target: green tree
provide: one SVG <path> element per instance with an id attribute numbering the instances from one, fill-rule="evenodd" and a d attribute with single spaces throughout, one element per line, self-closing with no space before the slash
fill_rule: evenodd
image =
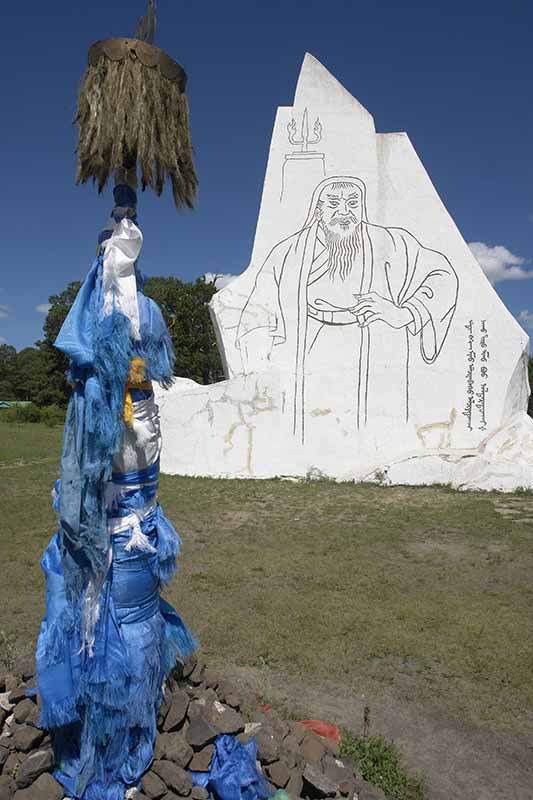
<path id="1" fill-rule="evenodd" d="M 200 278 L 193 283 L 184 282 L 174 277 L 152 277 L 145 283 L 144 292 L 159 304 L 168 327 L 176 353 L 175 375 L 192 379 L 203 384 L 215 382 L 224 378 L 222 365 L 217 345 L 215 332 L 210 318 L 208 304 L 216 290 L 214 285 Z M 54 404 L 64 406 L 68 400 L 69 390 L 65 377 L 69 359 L 54 347 L 55 340 L 81 286 L 79 281 L 71 283 L 60 293 L 49 298 L 50 308 L 43 326 L 43 339 L 37 343 L 38 351 L 28 348 L 21 362 L 23 375 L 19 376 L 18 384 L 24 396 L 18 399 L 31 399 L 39 406 Z M 37 375 L 35 381 L 31 380 L 32 363 Z M 39 352 L 39 361 L 34 355 Z"/>
<path id="2" fill-rule="evenodd" d="M 195 381 L 202 384 L 208 384 L 225 379 L 215 332 L 208 308 L 209 301 L 216 291 L 214 284 L 206 282 L 202 276 L 193 283 L 183 282 L 174 277 L 152 277 L 146 281 L 144 288 L 145 294 L 155 300 L 161 309 L 174 345 L 176 356 L 175 374 Z"/>
<path id="3" fill-rule="evenodd" d="M 35 402 L 41 406 L 55 404 L 61 406 L 66 405 L 70 391 L 65 376 L 68 365 L 68 358 L 53 346 L 62 325 L 82 285 L 78 280 L 70 283 L 60 294 L 49 296 L 50 307 L 43 326 L 43 339 L 36 343 L 38 348 L 42 355 L 45 372 L 47 377 L 35 398 Z"/>
<path id="4" fill-rule="evenodd" d="M 46 353 L 34 347 L 27 347 L 17 353 L 17 371 L 15 383 L 16 393 L 16 400 L 22 400 L 36 402 L 46 388 L 49 380 L 48 367 L 48 358 Z"/>
<path id="5" fill-rule="evenodd" d="M 17 399 L 16 394 L 17 363 L 17 353 L 15 347 L 5 344 L 0 344 L 0 399 L 5 400 L 13 400 Z"/>

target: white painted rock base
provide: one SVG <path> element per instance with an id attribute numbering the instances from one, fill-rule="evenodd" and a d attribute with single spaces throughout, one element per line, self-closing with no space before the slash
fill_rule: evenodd
<path id="1" fill-rule="evenodd" d="M 533 489 L 533 421 L 525 414 L 529 393 L 527 374 L 529 339 L 490 285 L 445 208 L 405 133 L 377 134 L 372 117 L 315 58 L 306 55 L 292 106 L 277 109 L 254 247 L 248 269 L 214 296 L 210 307 L 228 380 L 205 387 L 180 378 L 169 392 L 157 391 L 163 436 L 162 471 L 173 474 L 244 478 L 290 477 L 414 484 L 450 484 L 461 489 Z"/>

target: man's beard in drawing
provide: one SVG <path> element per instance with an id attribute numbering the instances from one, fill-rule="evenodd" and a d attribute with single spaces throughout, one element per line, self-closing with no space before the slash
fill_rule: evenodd
<path id="1" fill-rule="evenodd" d="M 338 273 L 342 280 L 345 280 L 350 273 L 356 257 L 360 251 L 362 246 L 361 222 L 356 227 L 352 232 L 347 234 L 343 232 L 343 228 L 339 220 L 334 219 L 327 225 L 322 222 L 321 226 L 324 232 L 328 251 L 328 255 L 329 277 L 333 280 Z"/>

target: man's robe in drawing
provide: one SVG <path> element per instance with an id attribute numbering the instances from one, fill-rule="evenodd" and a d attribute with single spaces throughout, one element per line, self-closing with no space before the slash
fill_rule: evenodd
<path id="1" fill-rule="evenodd" d="M 406 327 L 397 330 L 380 320 L 360 329 L 356 346 L 345 352 L 346 369 L 354 369 L 354 424 L 358 429 L 387 418 L 404 424 L 409 418 L 409 365 L 416 347 L 422 362 L 433 364 L 441 352 L 456 306 L 458 290 L 457 276 L 448 259 L 441 253 L 422 246 L 412 234 L 401 228 L 387 228 L 363 222 L 360 267 L 360 293 L 375 292 L 401 307 L 408 307 L 414 320 Z M 285 409 L 290 415 L 293 433 L 304 442 L 306 421 L 314 409 L 308 407 L 306 390 L 313 354 L 309 351 L 312 320 L 309 313 L 313 282 L 328 270 L 328 254 L 319 224 L 315 222 L 275 246 L 258 273 L 253 289 L 241 315 L 237 333 L 237 342 L 242 351 L 247 347 L 247 337 L 261 330 L 271 347 L 270 362 L 279 366 L 284 378 L 287 391 Z M 322 381 L 325 402 L 331 395 L 335 377 L 323 369 Z M 347 291 L 346 308 L 353 307 L 356 301 Z M 349 312 L 342 311 L 344 326 Z M 335 324 L 335 314 L 331 314 L 331 324 Z M 320 337 L 327 337 L 326 327 Z"/>

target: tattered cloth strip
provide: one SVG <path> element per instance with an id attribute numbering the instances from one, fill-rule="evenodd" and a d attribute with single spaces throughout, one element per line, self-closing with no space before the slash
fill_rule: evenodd
<path id="1" fill-rule="evenodd" d="M 132 531 L 127 529 L 112 536 L 113 556 L 111 570 L 101 597 L 102 611 L 97 626 L 93 656 L 80 651 L 79 624 L 67 601 L 64 589 L 59 536 L 54 536 L 41 561 L 47 582 L 47 609 L 39 637 L 37 660 L 42 708 L 41 725 L 54 730 L 54 749 L 58 764 L 55 775 L 69 793 L 84 800 L 123 800 L 125 789 L 136 785 L 151 763 L 156 732 L 156 714 L 162 700 L 163 680 L 178 656 L 183 660 L 196 649 L 196 642 L 177 612 L 159 596 L 159 585 L 175 573 L 180 539 L 158 505 L 140 526 L 150 546 L 150 551 L 128 549 Z"/>
<path id="2" fill-rule="evenodd" d="M 150 388 L 132 388 L 133 428 L 125 427 L 123 417 L 124 393 L 129 378 L 172 384 L 174 352 L 159 306 L 136 290 L 137 336 L 133 336 L 131 321 L 112 301 L 105 307 L 103 269 L 107 248 L 127 253 L 128 276 L 136 278 L 135 262 L 143 239 L 134 223 L 125 217 L 115 226 L 82 287 L 57 338 L 56 346 L 69 355 L 74 386 L 65 425 L 60 484 L 55 486 L 54 503 L 60 515 L 60 529 L 45 552 L 42 563 L 47 585 L 46 616 L 42 623 L 37 650 L 38 686 L 42 701 L 42 725 L 54 731 L 54 748 L 58 766 L 55 775 L 71 796 L 87 800 L 123 800 L 126 789 L 136 785 L 152 759 L 156 728 L 156 715 L 162 699 L 162 684 L 178 655 L 183 660 L 196 648 L 195 640 L 175 610 L 160 597 L 160 586 L 175 574 L 180 540 L 156 501 L 159 468 L 160 434 L 157 408 Z M 110 287 L 111 301 L 116 300 L 116 287 Z"/>
<path id="3" fill-rule="evenodd" d="M 205 772 L 192 771 L 193 785 L 205 787 L 209 792 L 211 797 L 216 797 L 220 800 L 265 800 L 274 794 L 268 787 L 267 783 L 257 765 L 258 745 L 252 737 L 245 745 L 230 735 L 221 735 L 216 738 L 214 745 L 214 751 L 209 770 Z"/>
<path id="4" fill-rule="evenodd" d="M 94 263 L 59 333 L 55 346 L 69 356 L 71 376 L 75 385 L 69 404 L 65 426 L 61 464 L 62 488 L 59 505 L 65 586 L 69 600 L 76 604 L 91 579 L 101 589 L 107 573 L 110 542 L 107 529 L 104 484 L 111 479 L 113 456 L 121 450 L 124 438 L 123 410 L 125 389 L 132 360 L 139 357 L 146 364 L 146 380 L 155 380 L 167 387 L 172 384 L 174 355 L 171 341 L 159 307 L 139 291 L 137 296 L 140 338 L 132 339 L 130 320 L 115 308 L 109 315 L 104 315 L 103 253 Z M 122 220 L 113 233 L 110 242 L 120 238 L 132 242 L 131 229 L 137 227 L 129 220 Z M 134 240 L 142 242 L 141 232 Z"/>
<path id="5" fill-rule="evenodd" d="M 170 182 L 176 207 L 192 207 L 197 191 L 197 179 L 193 162 L 187 97 L 184 92 L 185 75 L 179 66 L 157 48 L 136 40 L 112 39 L 94 44 L 89 53 L 89 63 L 81 82 L 76 120 L 79 128 L 77 183 L 83 183 L 91 179 L 97 183 L 100 193 L 115 170 L 140 164 L 142 188 L 151 187 L 159 197 L 162 193 L 166 179 Z"/>

